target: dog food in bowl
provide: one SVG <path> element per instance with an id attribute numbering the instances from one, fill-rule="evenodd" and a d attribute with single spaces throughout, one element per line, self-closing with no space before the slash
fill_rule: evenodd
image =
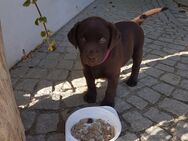
<path id="1" fill-rule="evenodd" d="M 112 139 L 115 135 L 115 130 L 113 126 L 112 126 L 107 122 L 101 119 L 84 118 L 86 119 L 82 119 L 72 127 L 71 132 L 74 137 L 80 141 L 108 141 Z"/>

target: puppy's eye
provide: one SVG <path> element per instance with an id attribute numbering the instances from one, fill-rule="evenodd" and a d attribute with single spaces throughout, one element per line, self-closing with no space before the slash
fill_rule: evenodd
<path id="1" fill-rule="evenodd" d="M 86 42 L 86 38 L 83 36 L 81 39 L 82 42 Z"/>
<path id="2" fill-rule="evenodd" d="M 102 44 L 106 43 L 106 39 L 103 37 L 102 36 L 99 40 L 99 43 Z"/>

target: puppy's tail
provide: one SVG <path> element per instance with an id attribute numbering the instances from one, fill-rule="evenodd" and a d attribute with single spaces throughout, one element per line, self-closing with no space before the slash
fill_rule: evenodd
<path id="1" fill-rule="evenodd" d="M 134 22 L 138 24 L 139 25 L 141 25 L 144 21 L 144 20 L 150 16 L 154 15 L 155 14 L 159 13 L 168 9 L 167 7 L 164 7 L 160 8 L 155 8 L 147 11 L 143 13 L 143 14 L 138 16 L 131 20 Z"/>

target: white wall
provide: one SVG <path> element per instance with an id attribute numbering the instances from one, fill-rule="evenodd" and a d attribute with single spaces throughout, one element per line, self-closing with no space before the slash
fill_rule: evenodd
<path id="1" fill-rule="evenodd" d="M 22 4 L 24 0 L 0 0 L 0 18 L 2 26 L 3 35 L 5 50 L 7 61 L 9 68 L 14 65 L 17 61 L 19 61 L 23 54 L 22 52 L 23 48 L 27 53 L 33 49 L 39 44 L 42 42 L 40 35 L 40 27 L 35 26 L 34 23 L 35 19 L 38 15 L 38 14 L 34 6 L 31 6 L 27 8 L 23 7 Z M 72 18 L 93 1 L 94 0 L 38 0 L 38 4 L 44 16 L 46 16 L 48 19 L 47 27 L 54 32 L 64 25 Z"/>

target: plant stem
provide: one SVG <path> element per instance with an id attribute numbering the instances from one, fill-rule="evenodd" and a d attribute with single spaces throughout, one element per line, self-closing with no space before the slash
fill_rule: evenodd
<path id="1" fill-rule="evenodd" d="M 49 45 L 49 36 L 47 28 L 45 23 L 43 23 L 44 28 L 46 32 L 47 37 L 47 41 Z M 43 17 L 41 12 L 36 2 L 34 0 L 34 4 L 36 7 L 40 17 Z"/>

